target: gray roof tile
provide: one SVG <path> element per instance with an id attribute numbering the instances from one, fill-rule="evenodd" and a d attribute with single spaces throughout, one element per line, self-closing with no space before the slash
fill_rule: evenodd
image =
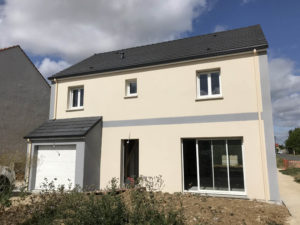
<path id="1" fill-rule="evenodd" d="M 23 138 L 44 138 L 65 137 L 84 137 L 94 125 L 95 125 L 103 118 L 101 117 L 86 117 L 82 118 L 62 119 L 53 120 L 49 120 L 33 131 L 28 134 Z"/>
<path id="2" fill-rule="evenodd" d="M 120 70 L 154 65 L 187 60 L 201 58 L 223 55 L 253 50 L 254 48 L 259 49 L 263 49 L 269 47 L 260 25 L 256 25 L 248 27 L 232 30 L 192 37 L 171 41 L 148 45 L 104 53 L 96 54 L 60 72 L 48 78 L 51 79 L 78 76 L 97 73 Z"/>

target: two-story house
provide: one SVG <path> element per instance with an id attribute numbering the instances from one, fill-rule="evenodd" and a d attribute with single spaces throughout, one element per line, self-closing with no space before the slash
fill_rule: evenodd
<path id="1" fill-rule="evenodd" d="M 23 138 L 26 134 L 39 126 L 48 120 L 50 96 L 50 86 L 47 81 L 37 69 L 25 53 L 20 46 L 14 46 L 3 49 L 0 49 L 0 103 L 1 107 L 0 112 L 0 165 L 8 165 L 11 163 L 18 163 L 20 168 L 16 168 L 17 178 L 21 178 L 24 177 L 25 164 L 26 160 L 26 150 L 27 146 Z"/>
<path id="2" fill-rule="evenodd" d="M 52 76 L 50 120 L 36 130 L 27 135 L 28 141 L 28 157 L 32 165 L 29 172 L 29 189 L 34 190 L 39 189 L 45 176 L 50 180 L 56 178 L 56 184 L 76 184 L 82 187 L 93 185 L 97 188 L 105 188 L 113 177 L 119 177 L 121 184 L 140 175 L 149 176 L 162 175 L 165 184 L 164 191 L 173 192 L 190 192 L 217 195 L 226 195 L 275 201 L 279 201 L 273 134 L 272 114 L 270 96 L 267 51 L 268 45 L 260 26 L 256 25 L 244 28 L 210 34 L 98 54 L 92 56 Z"/>

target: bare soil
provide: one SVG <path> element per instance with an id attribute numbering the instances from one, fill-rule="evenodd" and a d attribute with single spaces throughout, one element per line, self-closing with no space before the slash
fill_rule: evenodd
<path id="1" fill-rule="evenodd" d="M 201 197 L 198 195 L 184 195 L 182 198 L 183 205 L 185 218 L 186 218 L 189 224 L 198 224 L 198 220 L 202 224 L 224 224 L 228 225 L 237 224 L 274 224 L 284 224 L 288 216 L 289 218 L 289 213 L 286 207 L 281 205 L 271 204 L 263 202 L 245 200 L 241 199 L 234 199 L 215 197 Z"/>
<path id="2" fill-rule="evenodd" d="M 195 194 L 171 194 L 158 192 L 156 194 L 156 198 L 163 201 L 164 207 L 171 207 L 174 209 L 180 209 L 181 205 L 182 205 L 184 216 L 186 220 L 186 224 L 194 225 L 198 224 L 205 225 L 223 224 L 221 225 L 258 225 L 265 224 L 272 225 L 287 224 L 287 220 L 290 216 L 288 209 L 282 205 L 252 200 L 240 199 L 233 198 L 211 197 Z M 128 192 L 121 194 L 125 197 L 125 202 L 129 202 L 129 196 Z"/>

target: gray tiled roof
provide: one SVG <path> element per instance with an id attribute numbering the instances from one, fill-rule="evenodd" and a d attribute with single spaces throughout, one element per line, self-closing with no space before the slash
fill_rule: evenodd
<path id="1" fill-rule="evenodd" d="M 256 25 L 248 27 L 232 30 L 198 36 L 160 43 L 125 49 L 121 50 L 97 54 L 94 55 L 58 73 L 50 77 L 49 80 L 53 80 L 55 78 L 60 78 L 85 75 L 89 74 L 120 70 L 140 67 L 187 60 L 236 53 L 257 49 L 264 49 L 268 47 L 268 45 L 260 25 Z"/>
<path id="2" fill-rule="evenodd" d="M 98 123 L 102 118 L 103 117 L 86 117 L 82 118 L 62 119 L 53 120 L 50 120 L 46 122 L 36 129 L 24 137 L 25 138 L 44 138 L 65 137 L 83 137 L 88 133 L 90 129 Z"/>

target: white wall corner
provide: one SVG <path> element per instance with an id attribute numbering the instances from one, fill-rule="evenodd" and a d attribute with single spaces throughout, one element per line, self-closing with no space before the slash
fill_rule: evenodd
<path id="1" fill-rule="evenodd" d="M 277 168 L 276 163 L 275 145 L 274 136 L 273 124 L 272 113 L 272 106 L 270 90 L 270 83 L 268 65 L 268 58 L 267 54 L 258 55 L 259 59 L 259 67 L 261 87 L 262 106 L 262 110 L 261 117 L 263 121 L 264 130 L 265 144 L 267 164 L 267 168 L 269 188 L 270 199 L 271 201 L 280 202 L 280 196 L 278 186 Z"/>

